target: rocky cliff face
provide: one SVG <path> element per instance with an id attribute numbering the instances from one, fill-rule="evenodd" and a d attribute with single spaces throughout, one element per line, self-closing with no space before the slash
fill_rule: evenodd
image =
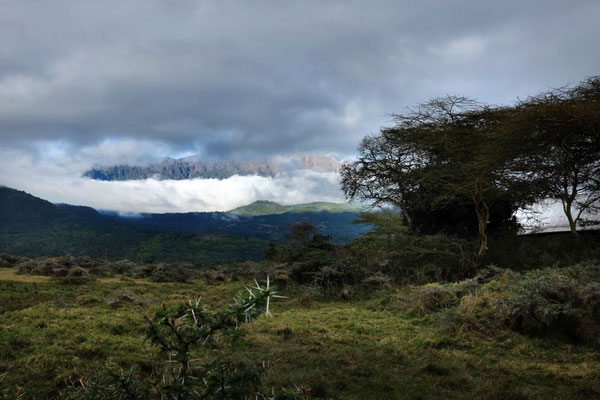
<path id="1" fill-rule="evenodd" d="M 198 178 L 213 179 L 225 179 L 235 175 L 254 175 L 266 177 L 273 177 L 285 170 L 292 169 L 305 169 L 329 172 L 337 172 L 340 166 L 340 161 L 332 156 L 323 155 L 297 154 L 297 155 L 269 160 L 259 160 L 243 162 L 234 161 L 218 162 L 204 162 L 198 155 L 179 159 L 166 158 L 162 162 L 145 166 L 138 166 L 122 165 L 103 167 L 95 167 L 85 172 L 84 176 L 97 180 L 116 181 L 149 179 L 147 178 L 181 180 Z"/>

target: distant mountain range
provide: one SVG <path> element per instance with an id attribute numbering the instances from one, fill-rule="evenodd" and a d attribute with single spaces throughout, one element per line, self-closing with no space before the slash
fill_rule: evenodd
<path id="1" fill-rule="evenodd" d="M 181 180 L 199 178 L 225 179 L 235 175 L 247 176 L 254 175 L 265 177 L 273 177 L 286 170 L 293 170 L 304 169 L 331 172 L 339 171 L 340 161 L 332 156 L 324 155 L 297 154 L 289 157 L 282 157 L 269 160 L 213 162 L 205 162 L 198 156 L 185 157 L 180 159 L 166 158 L 160 162 L 144 166 L 121 165 L 101 167 L 95 167 L 85 172 L 84 176 L 97 180 L 110 181 L 139 180 L 151 178 Z"/>
<path id="2" fill-rule="evenodd" d="M 85 255 L 115 259 L 126 258 L 141 262 L 162 261 L 184 261 L 202 264 L 208 264 L 261 259 L 269 242 L 281 240 L 288 232 L 291 225 L 304 219 L 317 226 L 323 234 L 330 235 L 335 243 L 346 242 L 371 229 L 368 225 L 353 224 L 360 211 L 359 207 L 344 204 L 328 203 L 313 203 L 291 206 L 283 206 L 273 202 L 261 201 L 227 212 L 144 214 L 126 217 L 114 212 L 101 212 L 89 207 L 50 203 L 24 192 L 0 186 L 0 251 L 29 256 Z"/>

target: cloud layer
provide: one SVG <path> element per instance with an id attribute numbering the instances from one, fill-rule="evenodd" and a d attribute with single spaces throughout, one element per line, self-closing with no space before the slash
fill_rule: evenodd
<path id="1" fill-rule="evenodd" d="M 138 138 L 166 143 L 181 151 L 204 152 L 207 156 L 228 157 L 242 153 L 267 154 L 300 151 L 352 152 L 361 136 L 376 131 L 387 119 L 386 115 L 433 96 L 457 92 L 487 101 L 504 102 L 554 86 L 574 83 L 598 71 L 600 60 L 596 39 L 600 36 L 600 4 L 596 1 L 508 1 L 500 2 L 378 1 L 367 3 L 359 1 L 247 2 L 198 1 L 178 2 L 154 0 L 91 2 L 56 1 L 52 2 L 0 2 L 0 132 L 3 142 L 61 139 L 86 146 L 110 138 Z"/>
<path id="2" fill-rule="evenodd" d="M 96 164 L 151 162 L 165 156 L 175 157 L 197 153 L 208 160 L 251 159 L 301 152 L 334 154 L 343 157 L 352 156 L 361 138 L 389 123 L 389 113 L 400 112 L 406 107 L 446 93 L 463 94 L 490 103 L 507 103 L 548 88 L 574 83 L 599 72 L 600 3 L 595 0 L 547 0 L 487 2 L 475 1 L 349 0 L 285 2 L 279 1 L 168 1 L 164 0 L 19 2 L 0 0 L 0 147 L 6 152 L 22 152 L 39 168 L 57 169 L 75 185 L 86 185 L 73 174 Z M 0 184 L 14 183 L 41 195 L 42 187 L 25 169 L 10 168 L 14 158 L 1 159 L 2 169 L 12 176 L 0 176 Z M 70 162 L 62 166 L 60 154 L 68 154 Z M 55 195 L 57 200 L 68 201 L 72 197 Z M 148 181 L 149 199 L 154 183 Z M 95 198 L 81 198 L 87 205 Z"/>
<path id="3" fill-rule="evenodd" d="M 227 179 L 158 180 L 150 179 L 138 181 L 98 181 L 82 177 L 78 172 L 81 167 L 81 160 L 64 154 L 57 156 L 52 160 L 39 161 L 21 152 L 0 151 L 0 157 L 13 163 L 0 163 L 0 174 L 4 185 L 21 189 L 53 202 L 88 205 L 97 209 L 113 210 L 123 212 L 150 212 L 154 213 L 173 212 L 227 211 L 254 201 L 266 199 L 288 205 L 316 201 L 327 201 L 340 202 L 344 200 L 339 188 L 339 178 L 337 173 L 306 170 L 287 170 L 274 178 L 254 176 L 234 176 Z"/>

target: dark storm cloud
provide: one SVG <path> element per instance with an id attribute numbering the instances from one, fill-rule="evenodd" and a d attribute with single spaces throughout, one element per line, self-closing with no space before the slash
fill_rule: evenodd
<path id="1" fill-rule="evenodd" d="M 5 146 L 61 140 L 77 149 L 120 138 L 163 143 L 176 151 L 198 151 L 212 157 L 261 156 L 299 151 L 351 154 L 361 137 L 388 123 L 388 114 L 438 94 L 459 93 L 501 104 L 549 87 L 572 83 L 600 72 L 599 30 L 600 5 L 599 1 L 514 1 L 492 2 L 470 1 L 204 1 L 54 1 L 0 2 L 0 145 Z"/>

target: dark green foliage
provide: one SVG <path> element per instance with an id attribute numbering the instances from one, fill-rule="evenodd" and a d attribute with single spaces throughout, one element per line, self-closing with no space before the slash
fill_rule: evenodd
<path id="1" fill-rule="evenodd" d="M 304 222 L 293 225 L 286 241 L 279 246 L 272 246 L 269 254 L 272 261 L 277 262 L 294 282 L 337 291 L 341 286 L 357 284 L 372 289 L 388 288 L 394 283 L 425 283 L 429 282 L 459 280 L 473 274 L 475 262 L 472 256 L 472 242 L 445 235 L 418 235 L 411 233 L 405 226 L 402 220 L 402 214 L 392 211 L 383 211 L 376 213 L 363 214 L 357 222 L 375 227 L 371 232 L 358 238 L 344 246 L 337 246 L 332 244 L 329 237 L 318 233 L 318 228 L 308 222 Z M 278 276 L 277 271 L 272 271 L 271 276 Z"/>
<path id="2" fill-rule="evenodd" d="M 0 187 L 0 250 L 26 256 L 57 256 L 69 253 L 75 256 L 90 256 L 98 259 L 105 258 L 112 260 L 127 258 L 143 262 L 177 261 L 192 262 L 201 262 L 207 264 L 262 258 L 267 242 L 255 237 L 242 237 L 226 234 L 187 233 L 145 226 L 134 226 L 121 220 L 101 215 L 94 210 L 86 207 L 58 206 L 37 198 L 21 191 Z"/>
<path id="3" fill-rule="evenodd" d="M 391 211 L 384 211 L 365 215 L 358 222 L 368 222 L 374 225 L 374 230 L 347 245 L 349 262 L 359 266 L 364 273 L 372 273 L 379 272 L 391 278 L 398 283 L 412 283 L 421 284 L 431 282 L 456 280 L 465 278 L 474 272 L 475 262 L 473 258 L 473 246 L 472 242 L 454 237 L 440 234 L 434 235 L 420 235 L 411 233 L 402 220 L 402 214 Z"/>
<path id="4" fill-rule="evenodd" d="M 574 341 L 600 344 L 600 315 L 598 310 L 600 295 L 600 268 L 596 265 L 582 265 L 565 269 L 553 269 L 530 272 L 524 278 L 515 288 L 516 296 L 499 302 L 498 307 L 503 310 L 508 323 L 512 328 L 522 332 L 534 335 L 542 335 L 554 333 L 559 333 Z"/>
<path id="5" fill-rule="evenodd" d="M 418 204 L 413 205 L 412 212 L 412 219 L 414 231 L 425 235 L 444 234 L 456 236 L 463 239 L 469 240 L 477 236 L 478 228 L 478 221 L 476 216 L 473 211 L 473 205 L 469 204 L 457 204 L 455 203 L 433 210 L 426 207 L 419 207 Z M 520 227 L 514 214 L 517 210 L 516 206 L 512 204 L 506 199 L 497 199 L 492 209 L 491 207 L 486 231 L 491 238 L 503 234 L 516 234 Z"/>
<path id="6" fill-rule="evenodd" d="M 268 260 L 275 260 L 277 255 L 277 249 L 274 243 L 272 242 L 270 242 L 265 252 L 265 259 Z"/>
<path id="7" fill-rule="evenodd" d="M 538 235 L 522 235 L 518 236 L 506 235 L 491 238 L 488 252 L 482 261 L 486 264 L 492 264 L 509 267 L 514 270 L 521 271 L 557 266 L 565 267 L 579 263 L 586 260 L 595 260 L 600 259 L 600 232 L 595 231 L 580 232 L 579 237 L 564 233 L 550 233 Z"/>
<path id="8" fill-rule="evenodd" d="M 581 82 L 573 88 L 565 87 L 551 90 L 519 102 L 516 108 L 517 112 L 508 128 L 521 149 L 520 167 L 523 173 L 538 175 L 544 196 L 560 201 L 572 234 L 577 235 L 577 227 L 599 222 L 594 216 L 600 209 L 600 75 Z"/>
<path id="9" fill-rule="evenodd" d="M 600 345 L 600 267 L 596 264 L 581 264 L 572 267 L 540 269 L 521 274 L 505 269 L 490 267 L 484 269 L 474 278 L 455 283 L 441 284 L 433 284 L 405 289 L 404 293 L 386 302 L 386 307 L 415 311 L 424 314 L 445 312 L 452 321 L 452 329 L 465 330 L 477 330 L 489 335 L 496 335 L 499 331 L 508 329 L 534 336 L 553 336 L 569 341 Z"/>
<path id="10" fill-rule="evenodd" d="M 479 245 L 475 252 L 479 266 L 484 265 L 483 258 L 489 246 L 487 236 L 504 237 L 518 233 L 518 225 L 514 215 L 518 210 L 547 199 L 553 199 L 561 202 L 572 233 L 577 236 L 577 227 L 597 223 L 600 197 L 600 77 L 592 77 L 571 88 L 554 89 L 509 107 L 485 106 L 463 97 L 451 96 L 433 99 L 402 114 L 394 115 L 396 125 L 381 130 L 379 135 L 365 137 L 359 147 L 360 156 L 357 160 L 342 166 L 342 188 L 348 198 L 366 200 L 374 205 L 389 204 L 403 211 L 403 220 L 413 233 L 428 234 L 452 234 L 464 239 L 478 238 Z"/>
<path id="11" fill-rule="evenodd" d="M 23 257 L 16 256 L 11 254 L 1 253 L 0 254 L 0 268 L 6 268 L 13 267 L 17 265 L 21 262 L 23 261 Z"/>
<path id="12" fill-rule="evenodd" d="M 81 387 L 69 396 L 70 399 L 77 400 L 142 400 L 151 398 L 150 386 L 136 377 L 140 373 L 136 368 L 131 368 L 127 370 L 119 369 L 114 366 L 110 365 L 101 368 L 94 379 L 85 383 L 81 382 Z"/>
<path id="13" fill-rule="evenodd" d="M 388 204 L 400 209 L 409 228 L 415 233 L 454 233 L 470 239 L 476 237 L 479 242 L 475 252 L 478 258 L 483 255 L 487 247 L 488 223 L 493 214 L 495 226 L 512 220 L 512 214 L 520 207 L 533 203 L 535 186 L 528 185 L 531 177 L 527 174 L 515 174 L 510 169 L 512 159 L 518 156 L 513 148 L 506 145 L 502 132 L 503 123 L 510 117 L 512 109 L 483 106 L 467 98 L 454 96 L 433 99 L 404 114 L 394 115 L 396 126 L 382 129 L 379 135 L 365 137 L 359 147 L 360 157 L 355 162 L 344 164 L 341 171 L 343 189 L 347 197 L 362 199 L 375 205 Z"/>
<path id="14" fill-rule="evenodd" d="M 355 283 L 356 279 L 351 274 L 346 262 L 340 255 L 340 248 L 331 243 L 331 237 L 318 233 L 319 228 L 306 221 L 302 221 L 291 226 L 290 233 L 284 243 L 274 251 L 272 258 L 286 265 L 291 279 L 298 283 L 315 285 L 326 288 L 338 287 L 347 283 Z"/>
<path id="15" fill-rule="evenodd" d="M 42 256 L 57 256 L 69 253 L 75 256 L 87 256 L 112 260 L 126 258 L 144 263 L 167 262 L 175 261 L 210 264 L 262 259 L 269 241 L 279 241 L 285 234 L 289 225 L 305 219 L 311 221 L 333 236 L 336 242 L 347 242 L 363 232 L 368 231 L 369 227 L 352 225 L 352 221 L 357 215 L 356 211 L 345 210 L 346 206 L 324 207 L 328 211 L 312 211 L 311 207 L 299 209 L 295 212 L 275 215 L 243 216 L 226 213 L 146 214 L 134 218 L 100 214 L 89 207 L 55 205 L 17 190 L 0 187 L 0 250 L 29 257 Z"/>
<path id="16" fill-rule="evenodd" d="M 152 271 L 150 275 L 150 280 L 154 282 L 186 282 L 194 276 L 194 266 L 190 264 L 158 264 Z"/>

